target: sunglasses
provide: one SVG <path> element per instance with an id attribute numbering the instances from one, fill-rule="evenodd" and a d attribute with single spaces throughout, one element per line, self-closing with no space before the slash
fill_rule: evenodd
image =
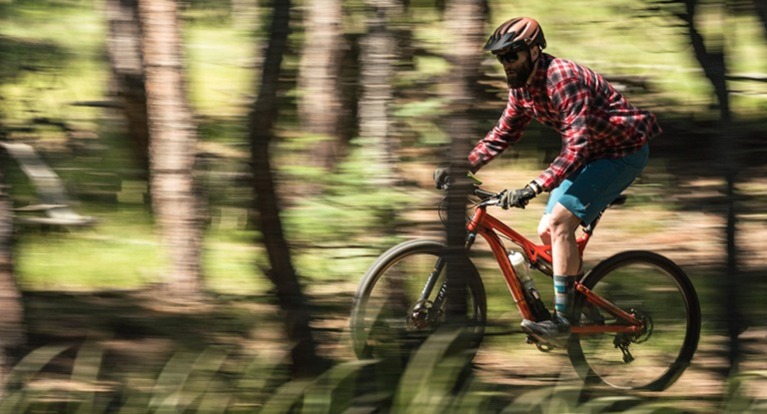
<path id="1" fill-rule="evenodd" d="M 502 63 L 512 63 L 519 59 L 519 55 L 518 51 L 510 50 L 508 50 L 508 51 L 496 54 L 494 54 L 498 61 Z"/>

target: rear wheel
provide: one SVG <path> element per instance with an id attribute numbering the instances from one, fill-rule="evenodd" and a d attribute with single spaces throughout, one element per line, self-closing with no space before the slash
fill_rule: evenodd
<path id="1" fill-rule="evenodd" d="M 351 331 L 354 349 L 359 358 L 393 358 L 406 362 L 410 356 L 438 327 L 446 322 L 447 313 L 444 291 L 440 294 L 447 272 L 444 245 L 436 241 L 416 240 L 398 245 L 385 252 L 364 275 L 356 294 L 351 316 Z M 484 288 L 476 268 L 470 261 L 465 265 L 467 286 L 467 316 L 466 323 L 470 348 L 475 349 L 482 337 L 486 320 L 486 298 Z"/>
<path id="2" fill-rule="evenodd" d="M 645 251 L 629 251 L 611 257 L 597 265 L 581 282 L 587 288 L 642 321 L 644 326 L 642 331 L 634 334 L 618 333 L 585 334 L 573 335 L 568 351 L 570 359 L 579 375 L 590 383 L 602 383 L 616 388 L 629 389 L 662 390 L 674 383 L 690 363 L 697 346 L 700 334 L 701 322 L 699 303 L 694 288 L 683 270 L 670 260 L 660 255 Z M 574 309 L 580 320 L 573 323 L 582 325 L 624 325 L 628 323 L 588 303 L 583 295 L 576 295 Z"/>

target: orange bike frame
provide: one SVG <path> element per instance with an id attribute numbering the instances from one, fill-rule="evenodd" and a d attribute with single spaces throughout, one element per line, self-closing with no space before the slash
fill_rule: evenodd
<path id="1" fill-rule="evenodd" d="M 524 251 L 525 255 L 534 267 L 549 266 L 552 262 L 551 245 L 537 245 L 496 218 L 486 212 L 486 206 L 480 205 L 474 211 L 473 216 L 467 224 L 467 229 L 470 234 L 479 234 L 487 241 L 500 267 L 506 283 L 522 317 L 529 320 L 536 320 L 523 293 L 523 288 L 512 266 L 506 250 L 500 238 L 499 233 L 507 237 Z M 632 315 L 616 306 L 587 288 L 577 281 L 574 289 L 583 294 L 588 302 L 627 322 L 627 325 L 580 326 L 573 326 L 572 332 L 582 334 L 612 332 L 622 332 L 633 333 L 641 330 L 643 324 Z M 581 257 L 590 238 L 590 233 L 585 233 L 576 240 Z"/>

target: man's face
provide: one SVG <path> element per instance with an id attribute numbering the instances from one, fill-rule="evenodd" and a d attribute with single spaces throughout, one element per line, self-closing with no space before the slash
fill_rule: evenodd
<path id="1" fill-rule="evenodd" d="M 494 55 L 502 65 L 506 74 L 509 87 L 514 88 L 518 88 L 524 86 L 532 71 L 532 64 L 529 51 L 523 50 L 512 51 L 507 48 L 494 53 Z"/>

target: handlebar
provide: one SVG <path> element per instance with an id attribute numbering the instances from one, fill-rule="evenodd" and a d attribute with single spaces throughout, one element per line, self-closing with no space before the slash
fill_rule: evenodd
<path id="1" fill-rule="evenodd" d="M 472 194 L 480 199 L 480 202 L 476 205 L 480 206 L 484 206 L 499 205 L 501 196 L 507 191 L 505 190 L 499 193 L 492 192 L 481 188 L 475 184 L 472 189 Z M 446 192 L 448 191 L 449 185 L 445 184 L 438 188 Z"/>
<path id="2" fill-rule="evenodd" d="M 480 205 L 486 206 L 491 205 L 497 205 L 500 203 L 500 199 L 505 191 L 500 193 L 496 193 L 485 190 L 479 187 L 474 187 L 473 192 L 474 195 L 480 198 Z"/>
<path id="3" fill-rule="evenodd" d="M 500 198 L 506 193 L 506 189 L 499 193 L 488 191 L 481 188 L 482 182 L 470 172 L 466 175 L 471 181 L 473 186 L 472 190 L 472 194 L 480 199 L 479 203 L 476 204 L 477 207 L 491 206 L 500 205 Z M 449 182 L 447 180 L 441 183 L 438 183 L 437 188 L 447 192 L 449 187 Z M 516 207 L 525 208 L 522 206 L 513 206 Z"/>

